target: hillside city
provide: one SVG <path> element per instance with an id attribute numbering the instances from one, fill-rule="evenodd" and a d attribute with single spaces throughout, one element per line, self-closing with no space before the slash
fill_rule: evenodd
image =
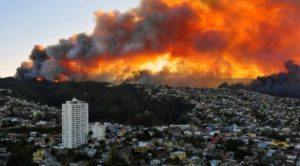
<path id="1" fill-rule="evenodd" d="M 283 97 L 276 97 L 244 90 L 231 90 L 223 88 L 215 89 L 207 89 L 177 88 L 159 85 L 143 84 L 132 84 L 139 93 L 147 96 L 152 100 L 161 100 L 169 98 L 175 98 L 190 106 L 191 110 L 184 112 L 182 121 L 170 124 L 147 126 L 122 124 L 108 121 L 96 122 L 88 122 L 88 102 L 73 98 L 63 104 L 62 108 L 58 108 L 31 101 L 8 89 L 0 89 L 0 165 L 57 165 L 78 166 L 101 165 L 186 165 L 195 166 L 208 165 L 213 166 L 258 165 L 273 165 L 300 166 L 300 99 Z"/>

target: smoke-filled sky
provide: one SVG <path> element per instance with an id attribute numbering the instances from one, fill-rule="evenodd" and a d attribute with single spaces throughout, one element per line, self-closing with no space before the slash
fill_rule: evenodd
<path id="1" fill-rule="evenodd" d="M 130 81 L 144 83 L 151 83 L 166 84 L 175 86 L 214 87 L 224 81 L 254 79 L 258 76 L 263 76 L 285 71 L 284 62 L 291 61 L 297 65 L 300 61 L 300 21 L 300 0 L 261 0 L 257 1 L 249 0 L 234 1 L 230 0 L 140 0 L 138 5 L 134 8 L 126 10 L 105 11 L 100 9 L 96 11 L 94 26 L 89 33 L 82 33 L 73 34 L 71 27 L 69 37 L 64 36 L 58 37 L 56 43 L 48 45 L 39 42 L 33 47 L 28 59 L 22 62 L 16 73 L 16 77 L 22 79 L 34 78 L 50 80 L 55 82 L 64 81 L 80 81 L 87 80 L 117 82 Z M 57 26 L 53 18 L 53 25 L 48 31 L 55 27 L 69 30 L 67 26 Z M 37 29 L 43 28 L 41 22 L 36 22 Z M 68 17 L 62 22 L 69 23 Z M 64 9 L 69 12 L 70 5 Z"/>
<path id="2" fill-rule="evenodd" d="M 38 43 L 45 45 L 53 44 L 57 43 L 60 38 L 67 38 L 72 34 L 84 32 L 90 33 L 93 31 L 95 23 L 95 17 L 94 15 L 95 11 L 100 9 L 106 11 L 116 9 L 123 11 L 127 10 L 138 5 L 138 0 L 0 0 L 0 25 L 1 29 L 0 34 L 0 77 L 13 76 L 21 62 L 27 59 L 34 45 Z"/>

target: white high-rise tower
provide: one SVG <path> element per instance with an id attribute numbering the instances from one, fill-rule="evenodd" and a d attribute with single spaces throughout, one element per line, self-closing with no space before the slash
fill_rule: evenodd
<path id="1" fill-rule="evenodd" d="M 83 144 L 87 143 L 88 138 L 87 137 L 89 131 L 88 120 L 88 104 L 82 101 L 73 98 L 72 101 L 67 101 L 66 103 L 62 104 L 62 146 L 65 148 L 76 148 Z"/>

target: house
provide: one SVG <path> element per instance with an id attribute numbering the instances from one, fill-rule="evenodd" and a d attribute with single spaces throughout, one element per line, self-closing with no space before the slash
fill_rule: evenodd
<path id="1" fill-rule="evenodd" d="M 265 142 L 262 142 L 258 143 L 258 148 L 261 149 L 265 149 L 266 148 L 268 144 Z"/>
<path id="2" fill-rule="evenodd" d="M 218 137 L 215 137 L 211 139 L 211 143 L 216 144 L 220 141 L 221 142 L 225 141 L 223 139 Z"/>
<path id="3" fill-rule="evenodd" d="M 42 161 L 45 153 L 45 150 L 43 149 L 39 149 L 34 153 L 33 154 L 33 162 L 38 163 Z"/>
<path id="4" fill-rule="evenodd" d="M 30 137 L 37 137 L 38 132 L 30 132 Z"/>
<path id="5" fill-rule="evenodd" d="M 211 166 L 217 166 L 222 162 L 219 160 L 211 160 L 210 163 Z"/>
<path id="6" fill-rule="evenodd" d="M 90 132 L 91 130 L 93 134 L 92 134 L 91 138 L 94 139 L 99 140 L 97 141 L 101 140 L 105 140 L 105 138 L 106 126 L 101 124 L 98 122 L 94 123 L 90 123 Z"/>
<path id="7" fill-rule="evenodd" d="M 168 127 L 173 128 L 186 129 L 188 129 L 192 127 L 188 124 L 180 124 L 174 125 L 176 124 L 172 124 Z"/>
<path id="8" fill-rule="evenodd" d="M 47 122 L 45 121 L 40 121 L 36 123 L 36 126 L 43 126 L 47 124 Z"/>
<path id="9" fill-rule="evenodd" d="M 190 163 L 190 165 L 201 165 L 202 160 L 198 157 L 196 156 L 194 156 L 189 159 Z"/>
<path id="10" fill-rule="evenodd" d="M 273 155 L 275 152 L 275 150 L 270 149 L 269 151 L 268 149 L 267 156 L 269 157 L 273 156 Z"/>
<path id="11" fill-rule="evenodd" d="M 290 146 L 286 141 L 273 140 L 271 143 L 271 145 L 281 147 L 285 147 L 286 148 Z"/>
<path id="12" fill-rule="evenodd" d="M 251 138 L 256 138 L 256 133 L 247 133 L 247 136 Z"/>
<path id="13" fill-rule="evenodd" d="M 32 116 L 35 117 L 43 112 L 35 110 L 34 110 L 32 112 Z"/>
<path id="14" fill-rule="evenodd" d="M 160 165 L 161 164 L 160 160 L 154 159 L 152 160 L 151 160 L 150 164 L 153 165 Z"/>
<path id="15" fill-rule="evenodd" d="M 184 133 L 185 136 L 189 136 L 189 137 L 193 135 L 193 133 L 189 130 L 185 130 Z"/>
<path id="16" fill-rule="evenodd" d="M 96 156 L 95 155 L 97 151 L 97 149 L 91 149 L 87 148 L 89 149 L 85 149 L 86 154 L 90 157 Z"/>
<path id="17" fill-rule="evenodd" d="M 286 158 L 286 161 L 289 163 L 295 163 L 296 159 L 297 159 L 297 155 L 293 154 L 290 154 L 286 155 L 287 160 Z"/>
<path id="18" fill-rule="evenodd" d="M 38 137 L 33 139 L 34 140 L 35 146 L 37 146 L 46 147 L 45 140 L 45 139 L 41 137 Z"/>
<path id="19" fill-rule="evenodd" d="M 138 145 L 134 147 L 135 152 L 141 152 L 139 153 L 145 152 L 150 149 L 152 148 L 152 144 L 148 142 L 144 142 L 140 141 L 139 143 L 138 141 Z"/>
<path id="20" fill-rule="evenodd" d="M 227 128 L 228 131 L 231 132 L 239 132 L 242 130 L 235 124 L 232 125 L 228 127 Z"/>
<path id="21" fill-rule="evenodd" d="M 179 158 L 177 159 L 182 160 L 186 159 L 186 153 L 182 151 L 175 151 L 177 152 L 170 153 L 170 158 L 172 159 Z"/>
<path id="22" fill-rule="evenodd" d="M 3 154 L 7 153 L 7 148 L 3 147 L 1 147 L 0 150 L 0 154 Z"/>
<path id="23" fill-rule="evenodd" d="M 295 149 L 300 150 L 300 143 L 299 143 L 295 145 Z"/>

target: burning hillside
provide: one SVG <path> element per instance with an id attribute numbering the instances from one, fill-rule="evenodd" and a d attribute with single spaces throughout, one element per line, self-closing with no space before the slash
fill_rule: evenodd
<path id="1" fill-rule="evenodd" d="M 226 0 L 222 1 L 206 0 L 142 0 L 139 7 L 123 13 L 116 11 L 106 12 L 96 11 L 96 25 L 92 34 L 78 34 L 66 39 L 60 39 L 58 44 L 45 47 L 39 45 L 35 46 L 30 56 L 30 60 L 22 63 L 16 74 L 17 78 L 25 79 L 30 78 L 44 79 L 52 81 L 74 81 L 89 80 L 119 82 L 128 80 L 143 83 L 152 83 L 167 84 L 175 86 L 192 86 L 196 87 L 203 86 L 211 87 L 229 79 L 249 79 L 284 71 L 283 63 L 290 60 L 300 64 L 300 49 L 298 45 L 300 41 L 300 21 L 300 3 L 296 0 L 265 0 L 255 1 L 251 0 L 237 1 Z"/>

